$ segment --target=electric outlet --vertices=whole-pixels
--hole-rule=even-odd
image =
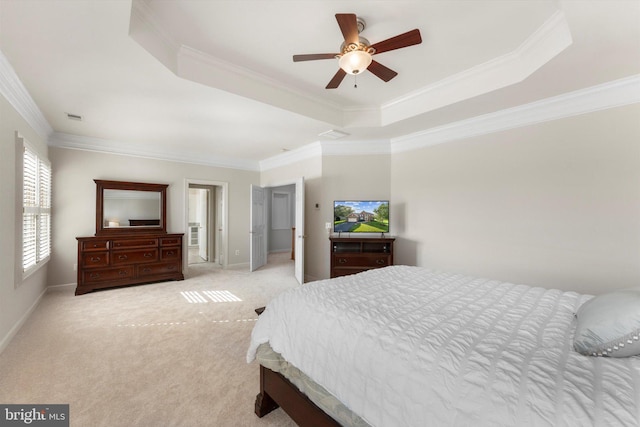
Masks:
[[[325,227],[327,230],[331,230],[331,228],[332,224],[330,222],[326,222]]]
[[[240,255],[240,250],[235,250],[235,254],[236,256]]]

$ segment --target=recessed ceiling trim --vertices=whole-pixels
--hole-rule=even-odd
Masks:
[[[129,28],[129,36],[142,46],[158,60],[173,72],[176,73],[177,69],[177,57],[180,45],[170,36],[156,17],[151,6],[147,0],[133,0],[131,10],[131,14]]]
[[[293,90],[275,80],[197,50],[183,45],[180,49],[178,55],[178,69],[176,74],[181,77],[270,105],[285,109],[318,120],[338,126],[342,125],[342,118],[341,111],[338,106]]]
[[[169,35],[164,29],[147,0],[133,0],[129,31],[129,35],[133,39],[176,75],[183,78],[281,108],[338,126],[342,125],[343,118],[338,105],[293,89],[278,81],[261,74],[225,61],[181,43]]]
[[[385,104],[381,108],[381,125],[383,126],[446,106],[520,82],[526,78],[572,44],[571,34],[563,12],[557,11],[519,46],[515,50],[504,55],[449,77]]]
[[[333,129],[332,130],[326,131],[319,134],[318,135],[318,136],[325,138],[334,140],[343,138],[350,135],[348,133]]]
[[[180,77],[293,112],[340,127],[384,126],[520,82],[572,44],[571,34],[563,12],[558,10],[513,51],[379,106],[362,108],[355,106],[345,108],[291,88],[284,83],[248,69],[230,63],[186,45],[180,45],[176,53],[174,41],[160,29],[152,9],[145,0],[134,0],[130,33],[137,42]],[[167,44],[163,50],[157,46]]]

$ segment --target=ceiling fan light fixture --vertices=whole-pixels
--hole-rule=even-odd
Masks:
[[[347,73],[353,75],[359,74],[366,70],[369,65],[371,64],[372,60],[371,54],[366,51],[362,50],[353,50],[343,54],[339,60],[339,66]]]

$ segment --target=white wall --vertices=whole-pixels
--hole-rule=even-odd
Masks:
[[[393,155],[391,163],[391,214],[394,226],[400,235],[396,255],[396,262],[417,265],[515,282],[596,294],[615,288],[639,286],[640,275],[640,105],[633,105],[529,126]]]
[[[2,198],[0,207],[0,352],[17,330],[46,288],[47,284],[46,280],[48,265],[43,267],[23,281],[21,270],[22,237],[21,230],[22,192],[21,194],[22,171],[21,166],[22,146],[16,143],[16,132],[20,133],[43,158],[47,158],[47,144],[15,110],[4,97],[0,94],[0,194]]]
[[[76,283],[76,273],[73,269],[77,254],[76,237],[95,235],[95,209],[96,195],[94,179],[99,179],[169,184],[167,192],[167,232],[186,233],[185,226],[186,205],[188,196],[185,192],[185,179],[206,180],[229,183],[229,234],[228,265],[248,263],[249,255],[249,189],[251,184],[258,184],[260,173],[254,172],[118,155],[51,147],[49,153],[53,171],[53,199],[52,210],[53,220],[52,229],[53,241],[52,256],[48,279],[50,285]],[[234,255],[236,250],[240,251],[239,256]]]

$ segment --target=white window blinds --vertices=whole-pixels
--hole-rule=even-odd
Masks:
[[[50,235],[51,213],[51,169],[48,163],[38,157],[36,153],[25,144],[23,158],[23,271],[26,272],[49,258],[51,245]]]

